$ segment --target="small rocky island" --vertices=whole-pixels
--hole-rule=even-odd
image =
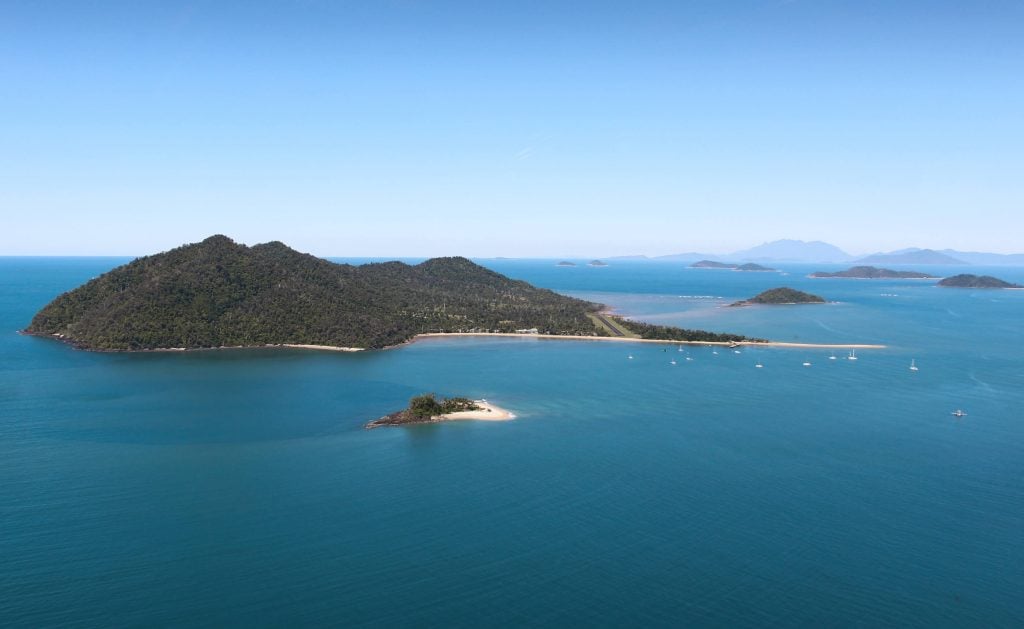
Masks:
[[[408,408],[385,416],[366,424],[367,430],[384,426],[390,426],[435,423],[443,421],[466,419],[499,420],[513,419],[514,415],[483,400],[474,401],[464,397],[456,397],[438,400],[432,392],[411,398]]]
[[[593,260],[589,262],[589,266],[598,267],[605,267],[609,265],[605,262],[601,260]]]
[[[574,262],[568,261],[561,261],[556,264],[556,266],[563,267],[573,267],[577,266]]]
[[[783,305],[825,303],[825,301],[822,297],[787,287],[780,287],[767,290],[751,298],[733,303],[731,306],[770,305]]]
[[[938,279],[937,277],[924,273],[912,271],[899,271],[871,266],[854,266],[844,271],[834,272],[816,272],[809,275],[809,277],[816,278],[843,278],[866,279]]]
[[[998,289],[1019,289],[1024,287],[1018,284],[1011,283],[991,276],[980,276],[972,274],[961,274],[946,278],[938,282],[937,285],[942,287],[965,288]]]

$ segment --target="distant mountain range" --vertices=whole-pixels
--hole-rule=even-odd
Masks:
[[[938,250],[911,248],[888,252],[882,252],[858,258],[829,243],[818,241],[805,242],[800,240],[782,239],[727,254],[718,254],[702,252],[690,252],[651,257],[641,255],[621,256],[607,259],[622,260],[643,260],[674,261],[691,263],[703,260],[719,260],[731,263],[754,262],[835,263],[933,265],[1024,266],[1024,254],[1000,254],[980,252],[964,252],[951,249]]]
[[[949,249],[944,249],[937,252],[956,258],[968,264],[986,266],[1024,266],[1024,254],[1000,254],[980,252],[966,252]]]
[[[851,255],[831,244],[819,241],[808,242],[797,240],[784,239],[767,243],[748,249],[735,252],[730,256],[741,260],[759,262],[765,261],[772,262],[847,262],[853,259]]]
[[[913,249],[889,253],[878,253],[856,260],[862,264],[907,264],[930,265],[964,265],[969,263],[950,255],[929,249]]]

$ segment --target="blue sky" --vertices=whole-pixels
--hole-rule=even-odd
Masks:
[[[0,6],[0,255],[144,254],[222,233],[249,244],[277,239],[314,254],[336,256],[593,256],[690,251],[727,252],[779,238],[821,239],[855,253],[915,246],[1020,253],[1024,246],[1024,4],[1017,2],[512,2],[342,1],[246,2],[8,2]]]

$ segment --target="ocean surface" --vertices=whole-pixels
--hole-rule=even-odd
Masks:
[[[783,274],[686,269],[681,264],[612,261],[610,267],[556,267],[553,260],[483,260],[492,269],[558,291],[602,302],[621,313],[648,321],[791,341],[885,343],[887,349],[858,351],[856,362],[823,349],[723,349],[540,339],[431,339],[393,350],[352,354],[274,349],[103,355],[16,333],[53,297],[126,260],[110,258],[0,258],[0,627],[97,626],[782,626],[1021,627],[1024,615],[1024,292],[942,289],[920,280],[811,280],[805,274],[823,266],[782,265]],[[362,426],[424,392],[485,398],[518,413],[511,422],[462,422],[367,431]],[[835,303],[795,307],[721,308],[779,284],[812,291]],[[972,269],[1024,284],[1024,268]]]

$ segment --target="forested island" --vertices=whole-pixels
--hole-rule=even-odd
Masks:
[[[731,306],[764,305],[785,305],[819,303],[826,303],[822,297],[787,287],[779,287],[767,290],[751,298],[733,303]]]
[[[609,265],[605,262],[601,260],[593,260],[589,262],[589,266],[598,267],[605,267]]]
[[[844,278],[867,279],[938,279],[937,277],[924,273],[912,271],[899,271],[883,268],[879,268],[871,266],[854,266],[844,271],[834,272],[815,272],[809,275],[809,277],[816,278]]]
[[[573,267],[577,266],[574,262],[568,261],[561,261],[556,264],[556,266],[565,267]]]
[[[1024,286],[1012,283],[990,276],[980,276],[972,274],[962,274],[946,278],[938,282],[937,285],[942,287],[965,288],[1002,289],[1014,288],[1015,289],[1024,288]]]
[[[693,268],[729,269],[737,268],[735,264],[724,263],[710,260],[702,260],[689,265]]]
[[[721,262],[709,260],[702,260],[690,265],[693,268],[702,268],[719,269],[740,271],[763,272],[769,272],[777,270],[759,264],[753,263],[738,264]]]
[[[460,257],[435,258],[416,265],[394,262],[359,265],[338,264],[296,251],[277,241],[248,247],[218,234],[198,243],[134,260],[57,297],[34,316],[25,333],[55,338],[84,349],[122,351],[287,345],[371,349],[393,346],[425,333],[512,333],[530,331],[545,335],[595,337],[612,335],[597,317],[603,305],[565,296],[507,277]],[[694,340],[704,332],[673,328],[676,341]],[[624,324],[642,339],[654,333],[636,322]]]

